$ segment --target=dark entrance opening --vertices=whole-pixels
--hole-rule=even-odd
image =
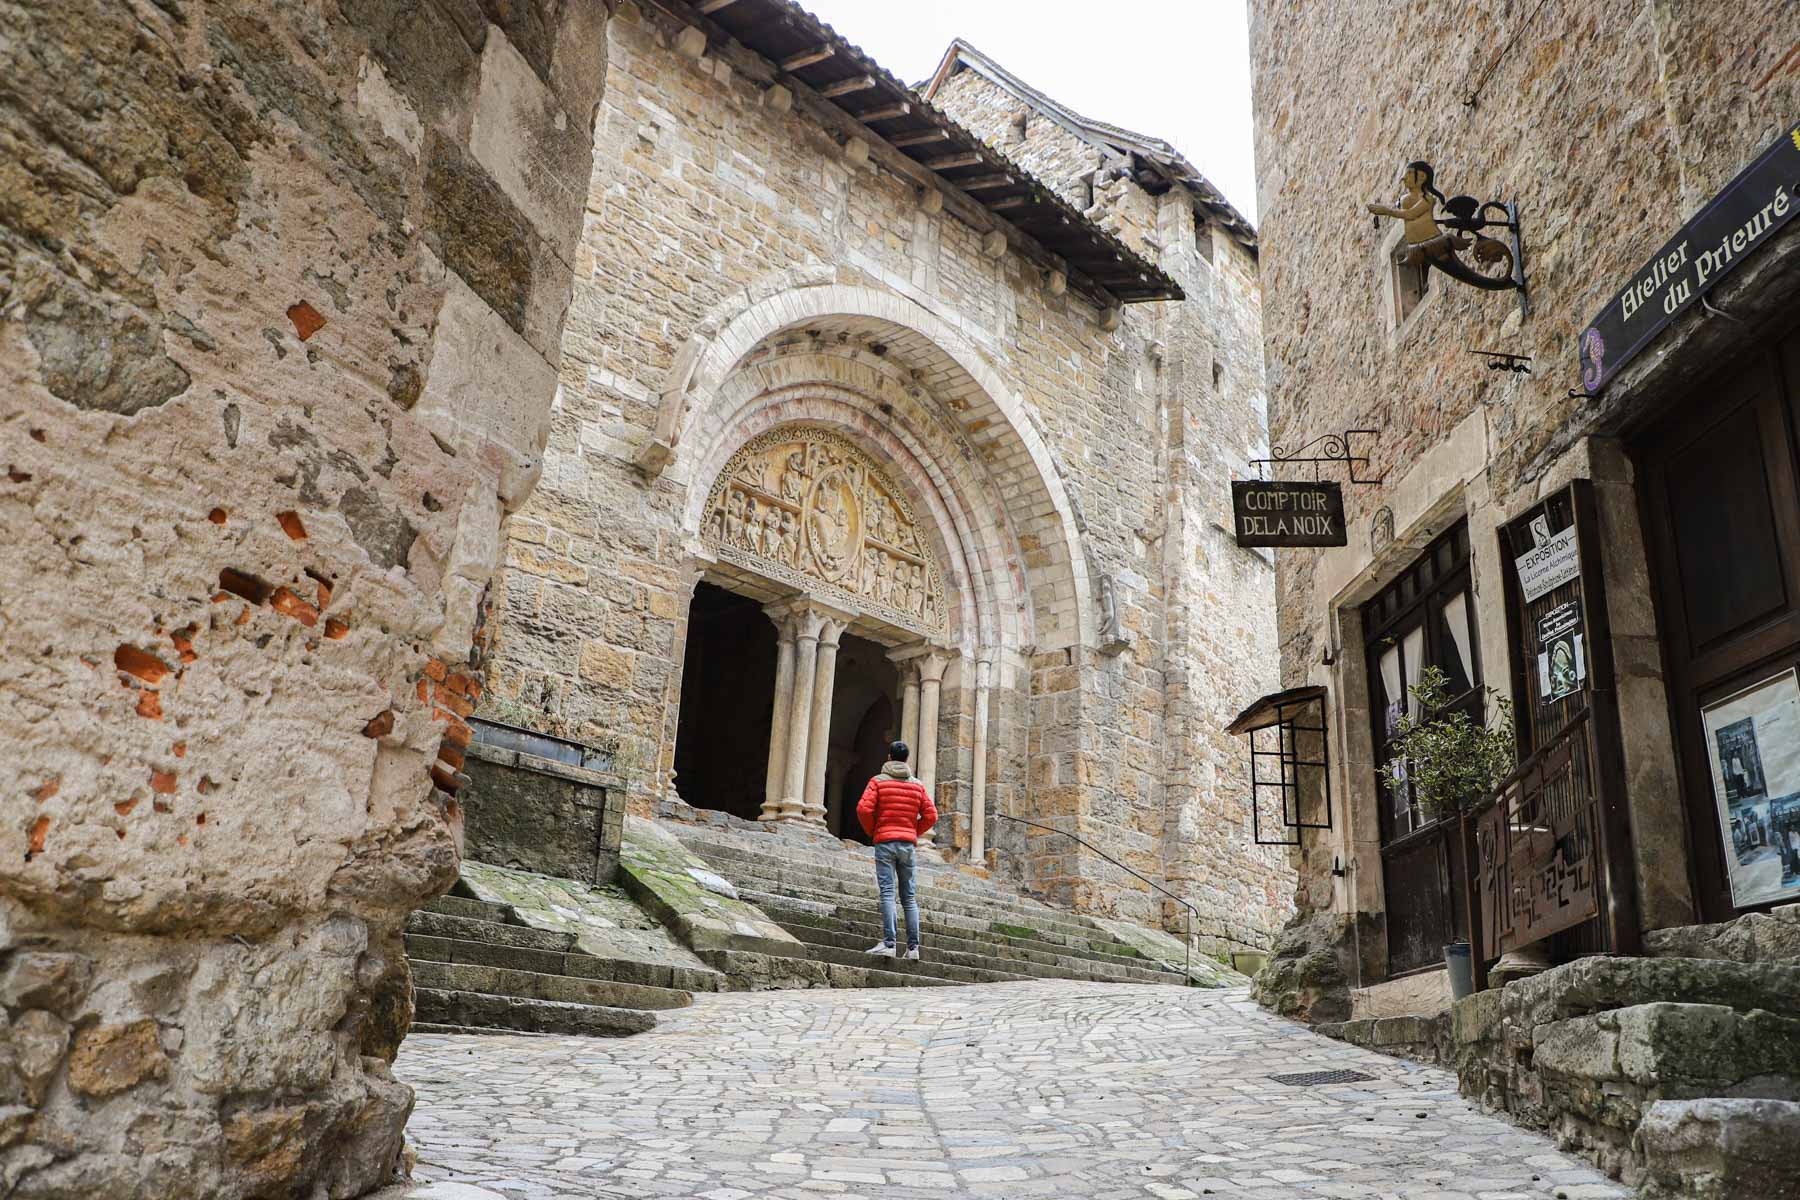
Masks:
[[[825,799],[828,829],[838,837],[869,843],[854,812],[864,787],[885,761],[888,744],[899,735],[898,673],[883,647],[850,633],[841,638],[833,700],[831,746],[827,761]]]
[[[1790,331],[1751,351],[1735,355],[1720,375],[1701,384],[1670,421],[1635,445],[1642,508],[1693,858],[1693,873],[1703,921],[1724,921],[1742,912],[1800,900],[1800,701],[1800,331]]]
[[[675,786],[683,800],[694,807],[723,811],[750,821],[758,817],[765,795],[773,710],[777,648],[775,627],[758,602],[705,582],[697,584],[690,610],[675,751]]]

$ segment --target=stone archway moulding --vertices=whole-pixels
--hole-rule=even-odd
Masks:
[[[844,284],[795,271],[730,298],[703,321],[678,351],[660,390],[656,435],[637,455],[638,467],[654,477],[673,463],[683,438],[698,425],[719,389],[745,355],[771,335],[827,317],[859,317],[884,322],[924,337],[973,383],[991,403],[1007,436],[1028,455],[1033,483],[1054,513],[1056,527],[1066,549],[1078,644],[1091,644],[1095,635],[1087,557],[1073,503],[1045,440],[1012,387],[984,360],[957,327],[965,322],[951,313],[942,317],[919,303],[886,290]]]

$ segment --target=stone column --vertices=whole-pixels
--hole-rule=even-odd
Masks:
[[[805,786],[802,798],[804,817],[822,824],[825,819],[824,797],[826,764],[828,758],[836,662],[841,636],[848,622],[829,615],[823,619],[817,647],[817,661],[811,708]]]
[[[795,674],[788,730],[784,782],[778,815],[779,819],[794,819],[803,815],[808,748],[817,657],[817,644],[825,622],[824,615],[810,610],[799,610],[793,617],[796,628]]]
[[[787,746],[793,701],[795,670],[796,628],[791,614],[764,609],[778,629],[778,652],[765,797],[758,819],[766,821],[778,819],[780,802],[786,775]]]
[[[902,660],[898,665],[902,680],[902,709],[900,739],[910,747],[916,748],[918,725],[919,684],[915,662]]]
[[[978,865],[985,860],[986,772],[991,662],[984,658],[977,661],[974,706],[973,752],[971,802],[970,859]]]
[[[933,650],[918,660],[920,684],[917,741],[914,751],[915,775],[936,802],[935,786],[940,688],[948,658]],[[928,843],[934,841],[935,830],[921,840]]]

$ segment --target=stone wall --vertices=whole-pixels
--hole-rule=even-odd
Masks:
[[[1596,403],[1567,395],[1579,385],[1575,337],[1635,268],[1782,130],[1800,105],[1800,80],[1788,51],[1800,40],[1800,16],[1793,9],[1599,0],[1475,11],[1423,34],[1396,24],[1392,6],[1368,0],[1339,6],[1325,23],[1292,6],[1258,0],[1252,22],[1268,382],[1273,440],[1287,446],[1348,429],[1374,429],[1368,475],[1384,484],[1345,487],[1351,545],[1338,550],[1281,552],[1277,563],[1283,682],[1331,687],[1336,828],[1298,854],[1302,909],[1382,911],[1379,841],[1358,605],[1458,516],[1469,518],[1481,654],[1489,684],[1506,689],[1506,624],[1495,528],[1571,478],[1593,478],[1599,501],[1642,919],[1650,929],[1692,921],[1684,827],[1630,463],[1615,440],[1652,420],[1679,380],[1694,378],[1789,300],[1797,241],[1789,232],[1713,298],[1742,323],[1687,314]],[[1363,202],[1394,200],[1401,165],[1421,157],[1435,164],[1439,188],[1520,203],[1531,315],[1522,317],[1514,295],[1476,291],[1437,274],[1410,320],[1393,320],[1386,245],[1393,223],[1371,219]],[[1529,356],[1531,373],[1491,371],[1469,348]],[[1473,109],[1461,102],[1479,80],[1483,88]]]
[[[996,811],[1047,822],[1095,839],[1153,878],[1177,877],[1238,940],[1266,942],[1287,892],[1284,863],[1250,850],[1235,747],[1216,731],[1269,682],[1268,566],[1189,514],[1216,517],[1230,470],[1263,442],[1254,258],[1181,267],[1196,301],[1134,307],[1108,332],[1096,307],[1012,254],[983,251],[987,233],[952,215],[891,162],[768,82],[768,68],[734,47],[698,44],[654,12],[625,7],[610,27],[610,67],[543,483],[510,528],[488,712],[614,750],[640,813],[670,791],[688,605],[696,579],[719,569],[698,544],[698,512],[716,471],[747,438],[787,421],[835,427],[869,450],[926,517],[957,621],[941,710],[937,781],[948,849],[966,852],[971,840],[976,662],[991,664],[986,844],[1048,894],[1091,907],[1160,917],[1152,892],[1061,838],[994,822]],[[1152,210],[1188,240],[1164,265],[1193,254],[1191,209],[1166,199]],[[1113,591],[1121,639],[1104,654],[1099,635],[1101,580]],[[1225,361],[1223,393],[1212,388],[1214,357]]]
[[[200,3],[178,5],[0,4],[0,353],[1,539],[0,718],[7,730],[0,874],[0,1191],[23,1197],[359,1195],[393,1173],[412,1096],[387,1070],[412,1011],[400,930],[405,913],[455,879],[461,821],[455,795],[477,683],[467,671],[503,514],[523,501],[539,470],[604,64],[604,3]]]

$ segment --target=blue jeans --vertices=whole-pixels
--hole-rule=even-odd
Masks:
[[[907,841],[888,841],[874,846],[875,865],[881,905],[884,944],[894,945],[896,940],[896,880],[898,884],[899,902],[904,908],[908,950],[919,945],[920,916],[915,896],[915,844]]]

